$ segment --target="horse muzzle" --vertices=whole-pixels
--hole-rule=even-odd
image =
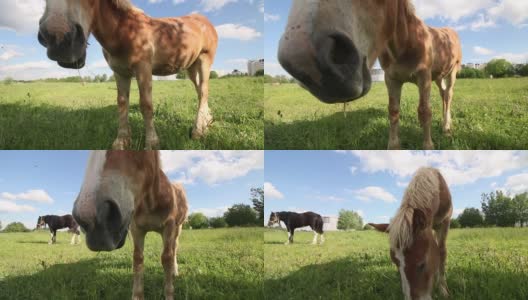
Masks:
[[[38,35],[38,40],[40,44],[47,48],[47,55],[49,59],[57,62],[61,67],[75,69],[79,69],[85,66],[86,56],[87,41],[82,27],[78,24],[71,26],[69,31],[65,32],[53,32],[49,30],[45,23],[40,25],[40,29]]]
[[[362,97],[370,91],[371,85],[371,77],[366,56],[361,55],[350,38],[345,34],[338,32],[322,32],[314,36],[306,34],[291,34],[285,33],[280,42],[278,57],[280,64],[295,78],[300,82],[302,86],[323,102],[332,104],[349,102]]]

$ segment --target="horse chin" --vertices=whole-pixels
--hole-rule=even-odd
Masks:
[[[86,52],[84,52],[81,56],[80,58],[75,61],[71,62],[65,62],[57,61],[58,65],[64,68],[75,69],[80,69],[84,67],[85,65],[86,56]]]

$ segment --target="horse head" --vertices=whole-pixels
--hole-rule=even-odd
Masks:
[[[87,245],[93,251],[109,251],[120,248],[124,245],[133,214],[137,206],[146,203],[138,203],[143,199],[153,199],[155,191],[151,190],[158,178],[159,166],[159,154],[154,151],[93,151],[90,156],[81,190],[75,202],[73,210],[73,216],[86,234]]]
[[[82,0],[76,0],[72,1],[66,0],[46,0],[46,6],[45,11],[39,22],[38,40],[47,50],[47,54],[50,59],[57,62],[60,66],[66,68],[79,69],[85,66],[87,42],[90,32],[90,28],[93,18],[94,10],[92,6],[92,1]]]

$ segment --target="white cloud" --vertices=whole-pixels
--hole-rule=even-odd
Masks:
[[[409,185],[409,182],[399,181],[396,182],[396,183],[398,187],[405,188]]]
[[[0,50],[0,61],[7,61],[13,58],[23,56],[23,54],[17,50],[17,47],[14,47],[5,45],[0,48],[4,50]]]
[[[33,207],[28,205],[19,205],[15,203],[7,201],[0,200],[0,213],[14,213],[27,212],[31,212],[37,210]],[[6,225],[8,224],[3,224]]]
[[[320,196],[315,196],[315,198],[321,201],[326,202],[341,202],[345,201],[345,199],[341,197],[330,195],[318,195]]]
[[[22,33],[35,33],[38,31],[39,21],[44,12],[44,5],[45,1],[39,0],[27,0],[5,1],[0,1],[0,24],[0,29],[7,29],[16,31]]]
[[[478,12],[491,7],[495,4],[493,0],[466,0],[462,1],[458,0],[415,0],[414,2],[418,16],[425,19],[435,18],[446,19],[454,21],[458,21],[459,19],[473,15]]]
[[[160,3],[164,0],[148,0],[148,2],[152,4]]]
[[[0,66],[0,80],[4,78],[9,77],[19,80],[31,80],[49,78],[60,78],[72,76],[78,76],[79,71],[75,70],[60,68],[55,62],[42,60],[44,61],[31,61],[18,64],[15,64]],[[81,76],[104,73],[108,74],[112,74],[112,73],[108,66],[103,64],[101,60],[88,65],[84,68],[80,70]]]
[[[367,202],[378,200],[388,203],[397,202],[396,198],[390,193],[386,191],[381,187],[374,186],[371,186],[356,190],[347,190],[356,196],[355,197],[362,201]]]
[[[503,0],[488,11],[490,16],[496,18],[501,18],[506,20],[512,23],[512,24],[520,26],[526,21],[528,20],[528,1],[524,0]]]
[[[528,173],[523,173],[515,175],[514,175],[507,178],[505,185],[503,189],[507,191],[509,193],[514,195],[519,194],[526,192],[528,192]]]
[[[508,171],[516,170],[524,167],[528,167],[528,156],[526,153],[517,151],[440,151],[423,152],[413,151],[352,151],[351,153],[359,158],[361,170],[368,173],[385,172],[400,178],[405,178],[411,176],[419,167],[430,166],[440,169],[446,180],[451,185],[461,185],[473,183],[480,179],[496,177],[501,175]]]
[[[265,22],[276,22],[280,20],[280,16],[276,14],[272,14],[264,13],[264,18]]]
[[[264,167],[264,158],[263,151],[161,151],[161,157],[164,171],[170,174],[176,174],[181,177],[175,180],[184,183],[194,183],[199,179],[210,185],[226,182],[239,177],[243,177],[253,170],[262,170]]]
[[[503,58],[513,63],[521,63],[523,64],[528,63],[528,52],[526,53],[503,53],[495,55],[494,58]]]
[[[245,26],[240,24],[235,24],[230,23],[226,24],[223,24],[215,27],[220,38],[231,39],[235,39],[243,41],[249,41],[261,37],[262,34],[253,28]]]
[[[218,217],[223,216],[223,214],[227,211],[229,207],[227,206],[222,206],[224,207],[210,208],[204,208],[192,209],[192,211],[193,213],[198,212],[203,214],[209,218],[214,217]]]
[[[276,199],[283,199],[284,197],[284,196],[273,184],[269,182],[265,182],[264,184],[264,188],[265,198]]]
[[[209,12],[219,10],[229,3],[235,3],[239,0],[201,0],[201,4],[205,12]]]
[[[473,47],[473,51],[477,54],[480,55],[484,55],[486,56],[491,55],[495,52],[494,51],[483,47],[478,46],[474,46],[476,47]]]
[[[40,189],[36,189],[34,190],[28,190],[28,191],[16,194],[11,193],[7,192],[4,192],[0,194],[0,198],[4,200],[22,200],[38,202],[43,203],[49,203],[49,204],[53,203],[53,200],[46,191]]]

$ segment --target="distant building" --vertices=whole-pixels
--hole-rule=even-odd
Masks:
[[[256,60],[249,60],[248,63],[248,74],[251,76],[255,76],[258,71],[260,70],[264,70],[264,59],[260,59]]]
[[[372,81],[375,82],[383,82],[384,80],[384,73],[383,69],[372,69],[371,72]]]
[[[237,69],[236,69],[230,74],[236,76],[240,76],[244,75],[242,72]]]
[[[484,70],[487,65],[487,63],[466,63],[468,64],[463,64],[462,67],[465,68],[473,69]]]
[[[337,226],[338,222],[338,217],[336,216],[323,216],[323,223],[324,221],[323,230],[326,231],[336,231],[338,230]]]

